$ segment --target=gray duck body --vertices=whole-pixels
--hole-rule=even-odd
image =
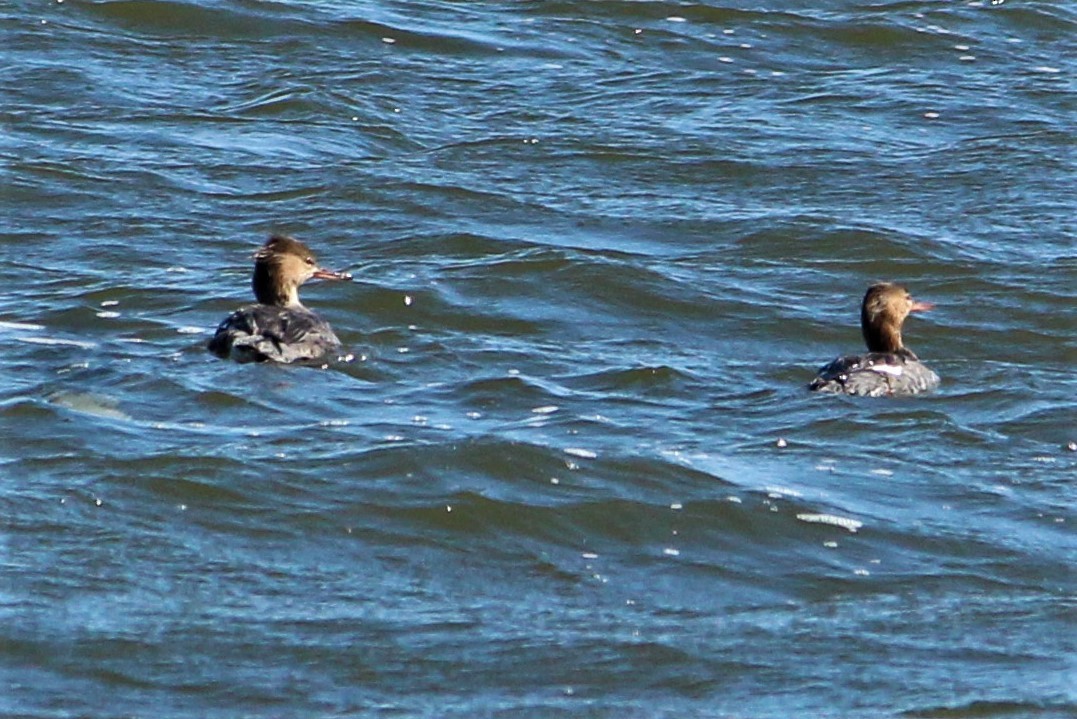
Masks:
[[[221,322],[207,348],[217,356],[243,362],[260,362],[269,361],[281,363],[316,360],[341,349],[342,344],[327,322],[306,307],[286,308],[261,304],[254,304],[238,309]]]

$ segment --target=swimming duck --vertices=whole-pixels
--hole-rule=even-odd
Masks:
[[[240,362],[258,362],[269,361],[283,363],[319,359],[327,353],[341,349],[341,343],[327,322],[300,303],[297,288],[309,279],[352,280],[351,274],[331,271],[319,267],[313,254],[305,244],[289,236],[273,235],[254,255],[255,263],[252,285],[257,303],[242,307],[223,320],[208,344],[209,351],[222,358],[230,358]]]
[[[929,310],[934,306],[930,303],[915,301],[905,287],[891,282],[880,282],[870,286],[864,296],[861,312],[861,328],[868,350],[867,354],[842,356],[823,367],[809,385],[809,390],[863,396],[894,396],[911,395],[931,390],[939,384],[939,377],[922,363],[913,352],[903,345],[901,332],[904,321],[910,313]]]

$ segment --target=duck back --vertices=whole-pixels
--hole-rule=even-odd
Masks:
[[[823,367],[809,385],[810,390],[822,392],[874,397],[883,396],[909,396],[934,389],[940,382],[938,375],[921,362],[911,351],[902,350],[894,353],[875,352],[859,355],[849,355],[840,357]]]
[[[208,349],[221,358],[230,358],[240,362],[262,362],[269,361],[283,363],[318,359],[341,348],[340,341],[327,323],[305,307],[283,307],[261,304],[241,308],[222,321],[208,345]]]

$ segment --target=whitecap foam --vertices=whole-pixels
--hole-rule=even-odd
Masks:
[[[33,344],[65,346],[72,346],[87,349],[97,347],[96,343],[92,342],[77,340],[62,339],[46,337],[33,337],[21,336],[16,338],[19,341]]]
[[[597,453],[593,452],[593,451],[581,448],[564,448],[564,453],[574,456],[583,458],[592,459],[597,458]]]
[[[0,321],[0,329],[20,330],[29,331],[36,331],[45,329],[46,328],[42,325],[27,323],[4,321]]]
[[[863,522],[850,518],[827,514],[819,514],[801,513],[796,515],[797,519],[805,522],[826,524],[844,528],[853,533],[863,526]]]

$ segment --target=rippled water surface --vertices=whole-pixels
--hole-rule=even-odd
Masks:
[[[1074,507],[1077,460],[1077,282],[1073,7],[1053,2],[714,3],[645,1],[349,2],[221,0],[15,1],[2,5],[0,392],[0,715],[16,717],[1071,717],[1077,710]],[[212,358],[203,347],[217,321],[249,298],[250,254],[272,230],[295,234],[356,283],[307,285],[303,299],[329,319],[354,356],[326,367],[242,366]],[[937,309],[908,321],[905,339],[944,380],[938,392],[917,399],[872,401],[810,395],[804,388],[817,366],[859,346],[858,299],[874,279],[900,280]]]

